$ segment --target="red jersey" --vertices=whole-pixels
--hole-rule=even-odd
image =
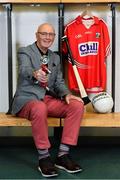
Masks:
[[[105,60],[106,62],[106,58],[110,53],[110,41],[109,34],[107,26],[103,20],[96,17],[95,16],[90,19],[85,20],[80,16],[79,16],[65,27],[65,35],[67,36],[69,43],[71,51],[72,49],[72,54],[76,64],[79,73],[84,86],[87,92],[99,92],[105,90],[106,86],[106,65]],[[68,66],[68,82],[70,90],[74,90],[78,91],[77,81],[76,80],[71,63],[69,63]],[[65,51],[65,47],[63,47],[63,51]],[[93,89],[97,88],[97,90]]]

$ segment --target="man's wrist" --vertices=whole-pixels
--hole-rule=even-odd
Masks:
[[[65,94],[63,97],[62,95],[62,99],[65,100],[66,98],[66,96],[71,95],[70,93],[69,94]]]
[[[65,100],[65,99],[67,95],[68,94],[66,94],[62,96],[61,99],[61,100]]]

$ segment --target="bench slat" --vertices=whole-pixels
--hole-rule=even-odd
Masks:
[[[83,119],[81,123],[81,127],[120,127],[120,113],[116,113],[100,114],[92,112],[87,112],[86,114],[85,112]],[[62,127],[64,124],[64,119],[62,119]]]
[[[0,126],[4,126],[2,127],[9,126],[31,126],[31,124],[29,120],[22,118],[10,115],[6,115],[5,113],[0,113]],[[60,118],[56,118],[50,117],[48,119],[48,126],[53,127],[59,127],[60,125]]]
[[[92,112],[87,112],[86,114],[85,112],[81,125],[81,127],[120,127],[120,113],[116,113],[100,114]],[[4,113],[0,113],[0,126],[6,127],[7,126],[31,126],[31,124],[29,120],[22,118],[16,117],[11,115],[7,115]],[[60,118],[56,118],[50,117],[48,119],[48,126],[51,127],[59,127],[61,123],[62,127],[64,124],[64,119],[61,120],[61,122],[60,122]]]

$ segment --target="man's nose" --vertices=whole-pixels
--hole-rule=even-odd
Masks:
[[[45,37],[50,39],[51,37],[52,36],[48,33],[45,35],[47,36]]]

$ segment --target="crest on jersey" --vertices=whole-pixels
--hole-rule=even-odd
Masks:
[[[81,57],[91,55],[97,55],[98,53],[98,49],[99,43],[95,41],[88,41],[90,42],[80,43],[78,46],[79,54]]]
[[[100,33],[96,33],[96,38],[100,38]]]

